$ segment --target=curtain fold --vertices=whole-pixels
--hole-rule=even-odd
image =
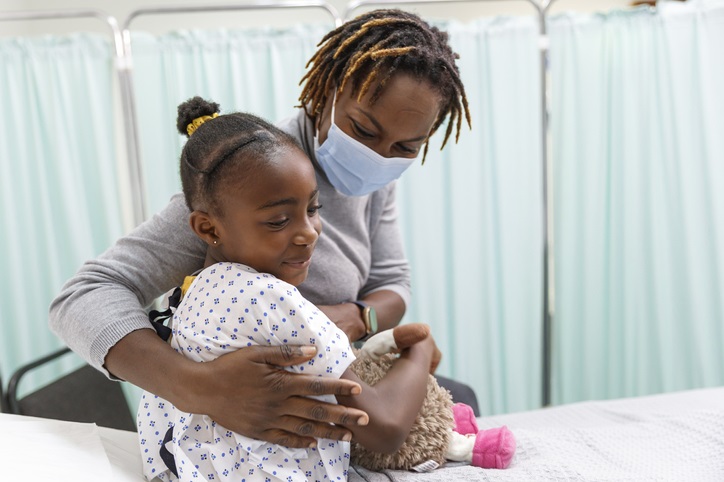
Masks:
[[[541,382],[542,224],[540,73],[536,26],[532,18],[512,18],[481,19],[468,24],[452,22],[438,24],[449,33],[452,47],[461,56],[458,62],[470,105],[473,128],[463,127],[458,144],[451,141],[440,153],[442,134],[433,137],[425,165],[414,165],[399,181],[400,217],[412,270],[413,300],[404,320],[428,323],[444,356],[438,372],[473,386],[484,414],[532,409],[540,405]]]
[[[724,380],[722,301],[724,201],[724,145],[719,131],[724,123],[724,79],[720,48],[724,43],[724,2],[690,2],[679,6],[663,2],[657,11],[645,9],[591,16],[565,15],[550,19],[552,99],[552,124],[555,214],[556,302],[554,365],[554,399],[557,404],[586,399],[622,397],[722,384]]]
[[[3,288],[0,292],[0,326],[4,327],[0,345],[0,361],[5,381],[18,366],[47,354],[61,345],[48,329],[47,318],[49,304],[65,281],[88,259],[99,254],[123,232],[118,195],[112,86],[112,52],[106,38],[81,34],[67,37],[0,39],[0,97],[5,115],[0,152],[3,173],[0,177],[0,223],[3,227],[0,250],[3,254]],[[50,369],[45,376],[29,378],[26,388],[53,377],[59,370]]]

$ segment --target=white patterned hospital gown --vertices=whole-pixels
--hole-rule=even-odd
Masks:
[[[339,378],[354,359],[347,337],[342,331],[311,303],[305,300],[295,287],[271,275],[260,273],[242,264],[218,263],[205,269],[196,277],[172,318],[172,347],[187,357],[201,362],[210,361],[224,354],[250,345],[316,345],[318,355],[305,364],[289,367],[289,371]],[[325,481],[346,480],[349,463],[349,443],[319,438],[316,449],[293,449],[249,438],[226,429],[205,415],[182,412],[166,401],[145,391],[139,405],[137,422],[144,473],[148,480],[157,477],[165,481]],[[165,433],[173,425],[173,438],[166,446],[174,457],[179,479],[173,475],[161,459],[159,452]],[[317,398],[336,404],[332,395]]]

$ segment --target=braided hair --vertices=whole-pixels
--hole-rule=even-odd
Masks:
[[[388,81],[397,73],[404,73],[427,83],[440,94],[442,101],[441,109],[431,131],[431,136],[449,116],[450,119],[441,148],[445,146],[455,125],[456,130],[455,141],[459,138],[463,116],[470,127],[470,116],[466,94],[455,61],[459,57],[448,44],[448,34],[430,25],[415,14],[396,9],[379,9],[359,16],[328,33],[318,45],[319,49],[307,63],[307,67],[312,66],[299,83],[304,85],[299,99],[308,116],[315,118],[321,114],[331,89],[336,87],[339,94],[349,83],[359,102],[373,84],[377,82],[369,103],[374,103],[381,95]],[[423,163],[428,149],[429,139],[424,146]]]
[[[180,158],[180,172],[183,191],[187,205],[191,211],[198,209],[222,214],[219,201],[222,188],[226,183],[234,183],[235,187],[242,183],[247,182],[275,156],[289,148],[302,150],[297,140],[259,117],[246,113],[233,113],[219,116],[219,104],[195,96],[178,106],[177,128],[180,133],[188,137]]]

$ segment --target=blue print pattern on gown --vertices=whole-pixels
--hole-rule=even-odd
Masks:
[[[354,359],[347,337],[342,331],[311,303],[305,300],[295,287],[271,275],[260,273],[245,265],[233,263],[219,263],[205,269],[196,277],[172,318],[171,347],[188,358],[201,362],[210,361],[222,355],[247,346],[258,345],[304,344],[317,346],[317,356],[305,364],[289,367],[288,371],[339,378]],[[349,443],[320,438],[316,449],[293,449],[249,438],[231,431],[216,423],[209,416],[179,411],[170,402],[144,391],[139,407],[137,422],[144,474],[148,480],[157,477],[164,481],[326,481],[347,480],[349,461]],[[175,477],[162,461],[159,452],[165,434],[170,426],[174,427],[172,440],[166,446],[174,456],[179,478]],[[330,395],[316,398],[335,404],[335,398]]]

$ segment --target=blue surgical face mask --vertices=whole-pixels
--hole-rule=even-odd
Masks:
[[[335,94],[331,115],[331,123],[325,142],[320,147],[315,137],[315,153],[317,160],[335,189],[340,192],[349,196],[360,196],[365,195],[381,188],[395,180],[414,162],[416,158],[390,157],[386,158],[343,132],[334,122],[334,117],[336,98]]]

